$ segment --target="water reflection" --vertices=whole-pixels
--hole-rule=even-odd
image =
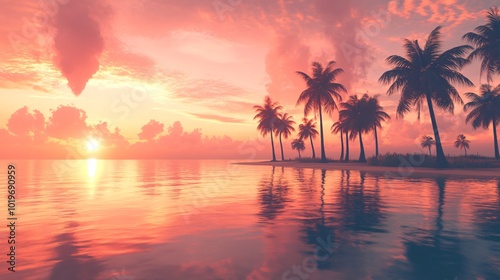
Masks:
[[[362,171],[358,172],[359,176],[359,182],[352,183],[350,171],[342,172],[340,189],[338,187],[338,207],[340,214],[340,218],[343,228],[351,230],[355,232],[383,232],[382,223],[384,216],[383,211],[382,213],[383,204],[380,197],[379,184],[379,178],[375,177],[373,181],[373,186],[366,190],[365,183],[367,173]]]
[[[52,269],[49,276],[49,280],[58,280],[67,279],[82,280],[97,279],[102,270],[102,266],[96,259],[89,255],[79,252],[82,245],[77,245],[76,239],[74,233],[70,231],[56,235],[53,241],[57,244],[54,250],[55,258],[57,262]],[[73,222],[71,227],[78,227]]]
[[[53,183],[45,181],[52,168],[51,163],[19,163],[19,169],[24,173],[20,195],[22,202],[23,238],[19,245],[23,253],[22,261],[25,266],[18,279],[108,279],[111,272],[124,270],[137,279],[281,279],[285,272],[292,271],[287,279],[306,279],[293,272],[294,266],[311,279],[500,279],[500,179],[456,179],[447,177],[389,178],[384,175],[370,172],[254,166],[243,166],[218,188],[207,195],[205,190],[214,186],[219,174],[227,174],[227,161],[130,161],[118,162],[97,160],[68,175],[67,181]],[[330,242],[331,250],[321,249],[322,258],[305,270],[304,263],[316,256],[318,247]],[[86,172],[96,165],[96,175],[91,179]],[[89,186],[95,186],[95,195],[88,197]],[[180,209],[188,209],[189,219],[185,219]],[[45,221],[51,221],[50,231],[46,229]],[[0,271],[0,279],[7,279],[5,272]]]
[[[288,201],[288,190],[289,192],[288,182],[284,175],[285,173],[284,167],[279,168],[278,175],[276,175],[276,167],[272,167],[271,175],[264,175],[259,183],[259,199],[261,207],[259,215],[263,218],[263,222],[275,220],[278,215],[284,211],[285,206]]]

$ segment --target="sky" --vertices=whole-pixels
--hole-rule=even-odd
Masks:
[[[333,59],[345,72],[337,80],[346,86],[349,94],[379,94],[382,106],[393,117],[380,133],[380,152],[421,152],[419,137],[433,134],[426,110],[419,122],[414,113],[398,119],[395,114],[398,95],[386,96],[387,87],[377,82],[380,75],[389,68],[384,59],[393,54],[403,55],[402,38],[417,39],[422,42],[437,25],[443,26],[443,49],[465,44],[462,35],[485,23],[485,12],[499,2],[492,0],[368,0],[346,1],[318,0],[309,1],[265,0],[125,0],[121,1],[81,0],[0,0],[0,108],[0,157],[9,159],[20,158],[75,158],[91,156],[106,158],[229,158],[250,159],[270,157],[270,140],[261,137],[256,129],[253,106],[262,103],[266,94],[283,105],[284,109],[299,123],[303,117],[303,108],[295,103],[305,84],[294,71],[310,71],[313,60],[324,64]],[[493,155],[493,139],[491,130],[475,129],[466,124],[462,106],[457,103],[454,115],[437,109],[438,123],[446,154],[460,154],[452,145],[458,134],[463,133],[472,141],[470,154]],[[339,158],[339,136],[329,134],[330,126],[337,119],[334,114],[325,118],[326,157]],[[479,66],[477,62],[463,68],[463,73],[475,83],[474,87],[458,89],[466,103],[465,92],[477,92],[484,79],[479,76]],[[373,135],[369,134],[364,137],[368,157],[374,153]],[[283,142],[286,158],[296,158],[296,152],[290,149],[291,138]],[[351,147],[355,155],[359,143],[353,142]],[[304,155],[311,155],[308,145]]]

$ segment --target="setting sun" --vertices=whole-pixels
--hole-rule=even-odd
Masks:
[[[99,147],[99,142],[95,139],[91,138],[93,139],[89,139],[87,143],[87,150],[90,152],[95,152]]]

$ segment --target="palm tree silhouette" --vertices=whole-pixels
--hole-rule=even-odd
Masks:
[[[462,134],[459,134],[457,137],[457,139],[454,144],[455,147],[460,149],[464,149],[465,155],[466,157],[467,155],[467,149],[469,149],[470,143],[470,141],[466,139],[466,136]]]
[[[281,115],[280,110],[282,110],[282,106],[280,106],[278,102],[273,102],[269,96],[265,96],[264,106],[257,105],[253,107],[257,113],[254,117],[254,119],[258,119],[259,124],[257,128],[261,133],[264,138],[269,133],[271,138],[272,152],[273,162],[276,161],[273,136],[273,132],[276,129],[275,124],[278,119]]]
[[[341,147],[341,151],[340,160],[343,160],[344,158],[344,150],[343,131],[344,131],[343,126],[344,126],[342,122],[340,121],[338,121],[334,123],[331,128],[331,132],[335,134],[340,133]]]
[[[320,125],[321,155],[321,161],[326,163],[326,156],[324,144],[323,124],[322,115],[322,107],[328,115],[338,108],[335,100],[340,101],[343,99],[339,92],[348,92],[343,85],[335,82],[339,74],[344,72],[342,68],[333,68],[335,61],[330,61],[325,68],[318,62],[312,62],[312,69],[313,75],[311,78],[308,74],[298,71],[296,72],[305,80],[307,87],[300,95],[297,102],[297,105],[304,103],[305,104],[304,111],[305,116],[312,112],[319,111]]]
[[[468,60],[473,60],[477,58],[482,60],[481,65],[481,69],[480,76],[486,74],[488,83],[493,80],[492,76],[496,73],[500,73],[500,15],[498,7],[494,7],[489,10],[487,16],[488,22],[484,25],[479,26],[474,29],[474,32],[468,32],[462,37],[476,48],[470,53]]]
[[[428,148],[429,152],[429,156],[431,156],[431,147],[436,144],[435,143],[434,139],[430,136],[425,135],[425,136],[422,137],[420,143],[422,148]]]
[[[490,124],[492,124],[493,128],[495,158],[500,159],[499,149],[498,145],[496,125],[500,120],[500,85],[493,89],[490,85],[482,85],[480,89],[481,95],[478,95],[474,93],[466,93],[466,95],[471,101],[464,105],[464,110],[472,109],[466,118],[466,123],[472,122],[473,129],[475,129],[481,126],[485,129],[489,128]]]
[[[372,129],[374,124],[372,119],[367,114],[370,112],[367,110],[369,97],[365,94],[360,100],[357,96],[358,95],[350,96],[347,102],[341,103],[341,107],[343,108],[339,113],[339,118],[346,126],[350,132],[350,138],[353,140],[359,137],[360,145],[360,153],[359,162],[366,162],[364,147],[362,139],[362,134],[368,132]]]
[[[312,119],[303,118],[303,124],[299,124],[299,138],[303,140],[309,138],[312,150],[312,157],[314,160],[315,156],[315,152],[313,143],[313,139],[316,138],[319,133],[316,129],[316,123],[315,121],[314,123]]]
[[[305,150],[305,145],[303,140],[299,138],[300,139],[295,139],[293,140],[291,145],[293,149],[298,151],[299,158],[301,158],[301,151]]]
[[[390,116],[385,112],[380,104],[378,99],[379,95],[377,95],[368,98],[367,103],[367,111],[365,111],[367,115],[368,121],[373,121],[373,130],[375,138],[375,147],[376,149],[375,156],[378,157],[379,153],[378,137],[377,132],[377,128],[382,128],[382,122],[386,122],[390,120]]]
[[[382,75],[378,80],[386,85],[391,84],[387,92],[388,96],[400,91],[401,97],[397,109],[398,116],[403,117],[415,105],[419,116],[425,100],[428,107],[436,143],[436,164],[438,168],[445,168],[449,166],[443,150],[434,111],[433,102],[437,107],[453,112],[455,101],[464,104],[453,84],[473,86],[472,82],[458,71],[469,61],[463,57],[472,47],[466,45],[458,46],[443,52],[440,51],[441,43],[441,27],[438,27],[431,32],[423,49],[422,49],[417,40],[411,41],[405,38],[404,45],[406,57],[395,55],[389,56],[386,60],[393,68]]]
[[[278,119],[276,123],[276,131],[275,129],[276,136],[279,136],[280,144],[281,151],[282,161],[284,161],[284,154],[282,142],[282,135],[284,139],[288,139],[288,138],[295,129],[293,126],[295,123],[295,121],[293,121],[293,117],[285,113],[282,116],[278,117]]]
[[[347,127],[345,129],[344,127],[345,135],[345,147],[346,145],[345,153],[345,157],[344,159],[347,163],[349,160],[349,131]]]

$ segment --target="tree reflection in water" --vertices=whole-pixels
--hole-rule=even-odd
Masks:
[[[288,199],[289,187],[288,182],[284,175],[284,167],[282,167],[277,179],[275,177],[275,172],[276,167],[274,165],[272,168],[271,176],[264,176],[259,183],[259,188],[258,193],[259,200],[260,210],[259,214],[263,222],[267,222],[275,220],[279,214],[283,213],[286,203],[290,201]]]

